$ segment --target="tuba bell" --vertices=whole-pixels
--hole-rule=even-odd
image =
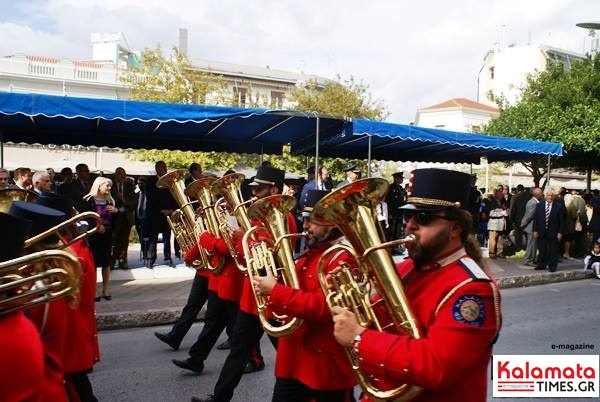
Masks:
[[[219,222],[215,212],[212,194],[210,189],[212,184],[216,179],[208,177],[204,177],[196,180],[189,184],[185,190],[185,194],[198,200],[200,206],[196,211],[196,215],[202,219],[209,233],[218,238],[222,237],[219,226]],[[217,275],[221,273],[225,266],[225,259],[220,256],[217,261],[217,265],[212,264],[211,259],[207,259],[207,269]]]
[[[201,218],[197,218],[193,207],[185,193],[185,187],[184,180],[187,170],[181,169],[171,171],[159,178],[156,184],[158,188],[167,188],[176,201],[179,209],[174,211],[171,215],[167,217],[167,221],[173,232],[175,237],[184,253],[188,252],[196,245],[198,245],[200,260],[194,261],[193,265],[195,269],[204,269],[208,267],[209,263],[209,259],[205,249],[199,246],[198,241],[199,235],[206,230],[204,223]]]
[[[35,192],[27,190],[16,188],[6,188],[4,189],[0,189],[0,212],[6,213],[10,210],[11,204],[15,201],[35,202],[39,196]]]
[[[53,236],[57,240],[54,249],[63,249],[68,247],[76,242],[93,234],[96,232],[101,224],[101,219],[100,215],[94,212],[88,211],[79,214],[33,237],[26,240],[24,244],[24,248],[25,252],[35,247],[35,245]],[[81,230],[76,225],[83,220],[91,220],[95,223],[93,227]],[[71,233],[68,233],[70,228]]]
[[[236,219],[240,227],[246,232],[252,227],[248,216],[247,205],[253,202],[254,198],[244,202],[241,191],[241,185],[245,178],[244,174],[232,173],[214,181],[211,187],[211,192],[223,197],[215,206],[215,214],[218,220],[221,233],[226,243],[230,253],[240,271],[246,272],[246,264],[243,257],[239,256],[233,242],[229,235],[229,225],[226,214],[222,212],[225,208],[224,201],[231,208],[231,212]]]
[[[7,314],[19,310],[27,309],[36,305],[46,303],[68,295],[77,290],[79,286],[79,280],[80,264],[78,258],[65,251],[55,250],[45,250],[0,263],[0,315]]]
[[[269,271],[277,280],[288,286],[298,289],[299,287],[293,255],[293,247],[289,238],[305,235],[297,233],[289,234],[287,216],[289,212],[296,204],[296,200],[293,196],[281,195],[274,195],[256,201],[248,210],[248,217],[263,222],[264,226],[253,226],[244,235],[242,243],[247,264],[247,272],[251,280],[256,277],[263,276]],[[296,317],[290,318],[284,315],[271,314],[277,321],[284,324],[278,326],[272,325],[268,320],[266,312],[267,302],[265,297],[255,292],[253,287],[253,292],[256,302],[260,320],[265,332],[276,337],[288,335],[297,330],[304,321]],[[258,241],[254,239],[256,231],[264,231],[268,233],[267,239]]]
[[[392,328],[415,339],[421,338],[420,330],[405,294],[401,281],[396,272],[390,252],[386,249],[402,243],[414,241],[414,236],[382,244],[383,232],[376,219],[376,206],[387,190],[388,184],[386,180],[367,178],[344,186],[323,197],[313,208],[311,219],[320,224],[335,224],[351,245],[343,244],[334,245],[325,251],[318,262],[317,270],[320,284],[330,307],[338,306],[354,312],[360,325],[364,327],[381,331]],[[404,384],[388,390],[379,389],[360,369],[360,361],[352,348],[346,348],[346,353],[358,381],[365,393],[376,401],[404,401],[412,399],[422,391],[420,387]],[[326,263],[328,255],[341,250],[348,252],[357,262],[359,270],[353,270],[348,266],[342,265],[340,269],[328,274]],[[382,303],[391,318],[391,322],[382,322],[377,317],[373,307],[378,303]],[[373,291],[382,298],[376,302],[372,302]]]

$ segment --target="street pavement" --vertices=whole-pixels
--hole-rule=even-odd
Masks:
[[[110,289],[112,300],[108,301],[103,299],[95,305],[99,330],[166,325],[174,322],[178,317],[182,308],[186,302],[195,271],[187,267],[180,261],[175,260],[175,269],[163,264],[160,243],[157,264],[153,269],[146,269],[139,257],[139,244],[131,244],[129,251],[129,270],[116,269],[112,271]],[[521,259],[486,259],[485,260],[492,275],[498,282],[501,288],[512,288],[590,278],[592,274],[583,272],[583,263],[581,259],[563,260],[558,266],[557,272],[536,271],[530,266],[523,265]],[[101,274],[98,269],[98,294],[100,294]],[[203,317],[203,310],[198,317]]]

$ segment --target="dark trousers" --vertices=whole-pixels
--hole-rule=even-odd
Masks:
[[[545,268],[547,267],[550,272],[556,271],[558,261],[559,247],[559,242],[557,238],[550,239],[545,237],[546,236],[541,236],[538,240],[538,251],[539,249],[538,257],[539,261],[538,263],[538,267]]]
[[[329,390],[316,390],[308,387],[297,380],[291,379],[277,378],[275,384],[272,402],[353,402],[355,401],[353,394],[353,389]]]
[[[180,316],[169,333],[169,337],[177,342],[179,345],[196,319],[202,307],[207,300],[208,296],[208,278],[199,275],[195,275],[189,294],[187,302],[182,311]]]
[[[127,252],[129,243],[129,239],[131,230],[131,226],[128,222],[125,216],[123,216],[118,218],[113,226],[112,239],[112,256],[111,267],[118,261],[120,263],[127,263]]]
[[[164,260],[171,260],[171,249],[170,245],[171,239],[171,231],[169,227],[163,227],[160,233],[162,233],[163,247],[163,252]],[[148,240],[147,258],[154,263],[156,261],[157,257],[158,232],[156,232],[151,234]]]
[[[217,402],[229,402],[233,395],[235,389],[239,383],[244,371],[246,364],[251,357],[253,348],[257,345],[263,334],[263,329],[259,320],[258,316],[241,311],[238,311],[233,333],[230,341],[231,349],[221,370],[219,378],[214,390],[214,400]]]
[[[204,320],[204,326],[196,341],[191,347],[189,351],[190,358],[194,363],[199,364],[203,363],[208,356],[224,329],[227,329],[227,334],[231,336],[239,307],[239,303],[232,301],[224,300],[218,297],[217,293],[213,291],[208,291],[208,297],[207,308]]]
[[[399,239],[402,237],[403,229],[403,218],[401,214],[400,216],[396,216],[392,217],[391,218],[389,222],[389,231],[388,229],[389,236],[389,240],[394,240]]]
[[[92,386],[87,375],[88,371],[83,371],[79,372],[75,372],[65,373],[65,379],[68,389],[70,384],[73,388],[77,396],[81,402],[97,402],[98,400],[95,396],[93,392]]]

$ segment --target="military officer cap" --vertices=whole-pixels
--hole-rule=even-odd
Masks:
[[[277,186],[281,190],[283,190],[285,171],[268,166],[261,166],[257,171],[256,175],[251,183],[249,183],[249,186],[253,186],[266,185]]]
[[[20,257],[22,254],[24,242],[29,236],[32,223],[28,220],[0,212],[0,227],[4,229],[0,231],[0,262],[2,262]]]
[[[30,238],[62,223],[65,219],[66,214],[58,210],[41,205],[20,201],[13,202],[9,211],[10,215],[31,221],[32,225],[30,233]]]
[[[314,206],[321,199],[331,191],[328,190],[308,190],[302,213],[302,217],[308,217],[312,211]]]
[[[361,171],[357,168],[356,164],[351,164],[344,168],[344,172],[348,172],[350,171],[355,172],[359,172]]]
[[[398,172],[396,172],[391,175],[394,177],[403,177],[403,175],[404,173],[400,171]]]
[[[417,169],[411,172],[409,180],[409,187],[407,193],[407,204],[400,208],[404,210],[423,211],[429,211],[442,210],[452,208],[461,208],[466,209],[469,204],[469,199],[471,184],[471,176],[466,173],[434,168],[428,168],[426,169]]]

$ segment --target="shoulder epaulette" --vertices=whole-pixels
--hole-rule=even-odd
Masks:
[[[489,276],[472,258],[468,257],[464,257],[459,260],[459,265],[465,269],[474,280],[478,280],[489,281],[491,280]]]

